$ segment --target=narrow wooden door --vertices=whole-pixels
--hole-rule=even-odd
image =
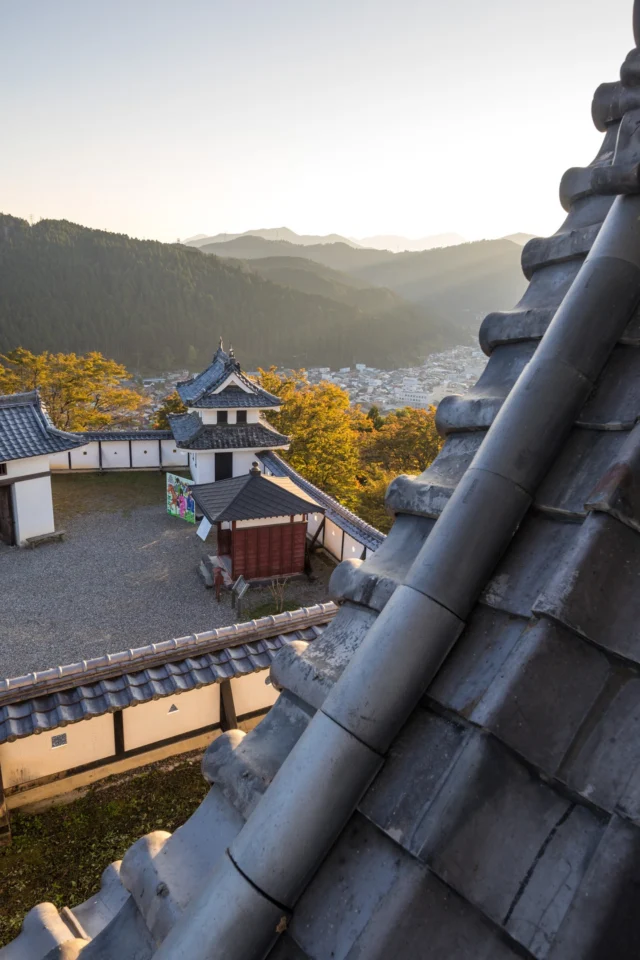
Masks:
[[[13,511],[12,498],[12,485],[0,486],[0,541],[14,546],[15,540],[15,535]]]
[[[215,453],[215,481],[230,479],[233,475],[233,455],[231,452]]]

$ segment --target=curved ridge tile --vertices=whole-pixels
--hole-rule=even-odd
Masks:
[[[504,401],[536,349],[536,342],[519,342],[504,345],[493,351],[483,372],[476,384],[462,396],[457,395],[447,396],[440,402],[436,415],[436,425],[440,435],[447,436],[452,433],[480,430],[487,430],[492,424]]]
[[[522,258],[522,269],[526,278],[530,279],[536,271],[551,264],[557,264],[576,259],[582,260],[590,250],[600,230],[601,222],[582,227],[578,227],[568,232],[561,232],[548,238],[534,238],[527,243],[523,249]]]
[[[100,889],[96,894],[77,906],[73,907],[71,911],[88,935],[93,939],[107,925],[120,910],[129,895],[122,882],[120,876],[121,861],[116,861],[108,866],[101,875]]]
[[[44,902],[34,907],[26,915],[23,922],[21,931],[17,938],[0,950],[1,960],[43,960],[50,952],[66,942],[76,940],[75,933],[71,931],[60,915],[57,908],[51,903]]]
[[[331,688],[375,621],[377,614],[373,611],[345,602],[335,618],[319,639],[303,648],[297,645],[286,645],[278,654],[271,668],[272,681],[278,689],[289,691],[316,709],[320,707]]]
[[[402,475],[394,479],[388,488],[385,500],[387,507],[398,515],[406,514],[431,518],[437,518],[444,508],[455,488],[477,452],[484,437],[484,431],[471,431],[464,433],[452,434],[447,439],[441,451],[427,470],[417,477]]]
[[[162,940],[178,918],[186,905],[197,893],[204,878],[240,830],[244,822],[243,818],[218,790],[212,788],[189,820],[172,834],[156,831],[143,837],[130,847],[123,858],[121,869],[122,881],[131,894],[146,925],[156,940]]]
[[[207,748],[202,763],[202,770],[205,780],[218,788],[235,811],[246,819],[252,811],[295,744],[306,728],[314,711],[309,706],[285,691],[278,699],[261,723],[245,736],[235,729],[218,738]]]
[[[434,521],[426,518],[399,517],[387,538],[365,566],[362,560],[345,560],[334,569],[329,584],[329,592],[333,599],[351,601],[380,612],[384,607],[398,584],[402,581],[434,525]]]

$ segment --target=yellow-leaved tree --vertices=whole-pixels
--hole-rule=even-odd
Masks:
[[[282,399],[281,412],[269,412],[268,417],[270,423],[281,432],[293,438],[289,451],[282,453],[288,462],[308,480],[352,510],[357,508],[360,486],[358,478],[360,439],[351,414],[348,394],[338,386],[325,381],[313,386],[307,382],[303,371],[295,371],[287,376],[277,374],[274,366],[267,371],[259,369],[260,383],[263,388]]]
[[[0,356],[0,393],[9,394],[37,389],[55,426],[63,430],[78,431],[131,427],[140,424],[149,402],[139,391],[122,384],[129,376],[125,367],[97,352],[82,355],[45,352],[37,355],[23,348],[19,348]]]

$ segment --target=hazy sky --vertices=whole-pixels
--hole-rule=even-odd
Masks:
[[[517,230],[545,234],[555,231],[563,216],[557,200],[558,183],[565,168],[589,162],[601,141],[590,120],[590,100],[598,83],[617,79],[619,66],[632,44],[630,0],[364,0],[0,0],[0,211],[22,216],[63,218],[96,227],[167,241],[204,233],[286,225],[302,233],[338,232],[355,237],[384,232],[419,236],[454,230],[469,239],[504,235]]]

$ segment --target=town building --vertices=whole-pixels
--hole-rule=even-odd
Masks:
[[[76,435],[63,432],[54,427],[36,391],[0,397],[0,541],[10,545],[28,545],[55,533],[55,525],[51,485],[50,455],[74,450],[83,443]]]
[[[248,472],[257,453],[266,450],[288,449],[290,438],[278,433],[264,420],[263,413],[267,410],[279,410],[281,401],[244,375],[232,349],[226,353],[221,342],[208,369],[194,377],[178,384],[177,391],[188,412],[169,417],[172,433],[178,447],[188,452],[188,465],[195,484],[209,483],[244,475]]]
[[[191,491],[197,505],[209,524],[217,529],[217,556],[224,563],[228,563],[228,571],[232,580],[242,576],[246,579],[270,579],[304,573],[305,568],[308,516],[310,512],[323,513],[323,507],[306,494],[290,479],[262,475],[258,462],[254,461],[249,473],[243,476],[194,486]]]

